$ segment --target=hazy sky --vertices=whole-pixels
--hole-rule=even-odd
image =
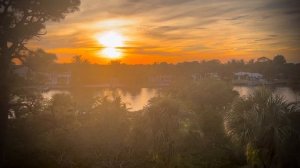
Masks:
[[[80,11],[67,16],[66,19],[59,23],[47,23],[47,35],[32,41],[29,45],[34,48],[38,47],[57,54],[60,62],[69,61],[75,55],[81,55],[93,62],[101,63],[105,63],[109,61],[101,51],[103,47],[97,40],[96,35],[104,32],[113,31],[123,35],[125,40],[124,45],[117,48],[122,54],[121,62],[133,64],[137,63],[172,62],[190,61],[208,59],[219,59],[223,61],[231,59],[249,59],[264,56],[271,58],[278,54],[284,55],[289,61],[300,62],[300,0],[82,0]]]

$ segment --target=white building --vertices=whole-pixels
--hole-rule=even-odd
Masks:
[[[264,78],[262,74],[258,73],[242,72],[236,72],[238,73],[234,73],[234,75],[233,84],[237,84],[250,85],[260,85],[267,84],[267,82]]]

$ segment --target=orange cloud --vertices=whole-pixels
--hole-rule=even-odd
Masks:
[[[119,48],[123,56],[121,61],[130,64],[141,64],[159,62],[168,62],[173,63],[185,61],[193,61],[207,59],[220,59],[222,62],[230,59],[247,59],[256,58],[262,56],[272,57],[277,54],[283,54],[291,61],[300,61],[299,52],[300,32],[294,28],[299,26],[299,13],[293,12],[295,7],[287,5],[278,1],[273,2],[256,0],[243,2],[235,1],[220,1],[212,2],[208,0],[199,1],[185,0],[168,0],[164,1],[156,0],[143,0],[139,1],[121,0],[109,1],[87,0],[83,0],[80,12],[69,15],[65,20],[60,23],[49,23],[47,28],[48,34],[40,39],[31,41],[28,47],[35,48],[42,48],[57,54],[59,57],[59,62],[69,62],[74,55],[81,55],[95,63],[107,63],[111,60],[100,54],[103,47],[95,38],[97,34],[112,30],[117,31],[126,37],[123,46]],[[288,0],[294,2],[296,0]]]

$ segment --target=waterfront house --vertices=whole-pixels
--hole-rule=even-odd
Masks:
[[[267,84],[267,82],[264,78],[262,74],[258,73],[242,72],[236,72],[238,73],[234,73],[234,78],[232,82],[234,83],[232,84],[247,85],[262,85]]]

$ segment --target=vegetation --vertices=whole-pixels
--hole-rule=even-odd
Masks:
[[[67,14],[78,10],[78,5],[80,4],[80,0],[54,0],[50,1],[46,0],[0,0],[0,37],[1,35],[0,44],[0,118],[0,165],[2,168],[4,157],[4,153],[7,122],[7,118],[9,111],[10,81],[10,71],[12,62],[17,59],[22,62],[25,52],[31,52],[24,46],[27,41],[35,37],[45,34],[45,23],[48,21],[61,21]]]
[[[6,166],[11,168],[22,167],[76,167],[80,168],[97,167],[105,167],[109,168],[122,167],[170,168],[181,167],[185,168],[208,167],[240,167],[246,165],[253,167],[299,167],[299,128],[300,114],[297,104],[289,104],[281,97],[264,88],[245,98],[239,98],[238,94],[232,90],[232,86],[223,80],[208,78],[197,80],[188,79],[184,75],[178,76],[172,85],[162,90],[158,97],[153,98],[142,111],[134,112],[129,112],[126,106],[119,97],[93,97],[94,94],[87,89],[83,89],[85,72],[79,70],[88,70],[94,66],[78,56],[71,65],[76,78],[72,79],[75,84],[68,94],[57,94],[49,99],[42,96],[40,92],[24,88],[14,89],[10,104]],[[39,50],[25,61],[39,71],[46,71],[56,66],[53,55]],[[171,70],[175,72],[177,68],[186,66],[181,64],[175,65],[162,64],[139,67],[146,71],[150,69],[166,72]],[[231,64],[207,63],[186,63],[195,67],[180,73],[187,74],[194,71],[200,65],[209,66],[209,64],[226,66]],[[104,68],[113,70],[120,68],[120,73],[126,73],[126,69],[138,67],[119,64],[115,64]],[[39,67],[39,62],[48,62],[49,67]],[[28,78],[32,83],[41,79]],[[36,56],[43,53],[43,57]]]
[[[42,79],[47,73],[51,74],[52,73],[58,74],[67,72],[71,74],[71,85],[74,86],[95,85],[120,84],[125,87],[139,88],[142,87],[156,87],[159,83],[160,77],[169,79],[175,82],[197,80],[205,78],[211,78],[211,74],[217,74],[218,78],[225,81],[230,81],[234,78],[233,74],[237,72],[244,72],[261,73],[268,81],[276,83],[285,83],[296,86],[300,83],[300,78],[298,74],[300,70],[300,64],[290,63],[286,63],[284,56],[281,55],[275,56],[273,60],[260,58],[246,62],[242,60],[233,60],[223,63],[217,60],[204,61],[200,62],[186,62],[175,64],[162,63],[149,65],[129,65],[118,62],[113,62],[109,65],[92,64],[87,60],[80,56],[75,56],[71,63],[61,64],[55,63],[55,55],[39,49],[27,56],[24,60],[24,66],[29,67],[32,73],[27,75],[32,79],[36,79],[35,81],[27,82],[26,86],[39,85],[43,84]],[[15,65],[15,70],[23,66]]]
[[[299,129],[294,122],[300,119],[299,116],[299,107],[295,104],[289,104],[281,97],[277,95],[273,95],[269,90],[262,89],[256,91],[254,94],[246,98],[240,98],[233,103],[232,108],[227,114],[225,118],[225,128],[228,135],[232,137],[233,140],[238,142],[245,148],[248,162],[253,166],[258,167],[299,167],[299,158],[300,154],[299,151],[300,139]]]
[[[6,167],[12,168],[21,167],[76,167],[80,168],[95,167],[106,167],[110,168],[117,167],[148,167],[167,168],[184,167],[188,168],[201,167],[240,167],[247,164],[254,167],[295,167],[299,166],[299,116],[299,108],[294,104],[288,104],[281,97],[274,95],[266,89],[259,90],[247,98],[238,98],[232,87],[224,82],[216,80],[205,80],[183,85],[178,83],[171,88],[164,91],[157,97],[152,99],[142,111],[129,112],[118,96],[112,99],[105,97],[90,97],[90,101],[78,101],[81,94],[56,94],[49,100],[33,92],[16,92],[17,97],[11,103],[11,118],[9,122]]]
[[[108,65],[95,65],[79,56],[74,57],[73,63],[61,64],[56,63],[56,55],[46,52],[41,49],[30,51],[24,45],[29,39],[45,34],[45,25],[47,21],[60,21],[69,13],[78,10],[79,0],[0,0],[0,141],[0,167],[15,168],[92,168],[96,167],[111,168],[188,168],[209,167],[230,168],[245,166],[256,167],[300,167],[300,119],[299,104],[289,104],[282,97],[274,95],[268,90],[262,89],[245,98],[240,98],[227,81],[231,79],[234,72],[240,71],[257,72],[261,73],[270,80],[284,80],[298,85],[300,79],[299,74],[300,64],[287,63],[285,57],[281,55],[275,56],[273,60],[263,57],[247,62],[234,60],[224,63],[216,60],[197,62],[187,62],[175,64],[162,63],[150,65],[126,65],[116,61]],[[175,77],[159,95],[151,100],[141,111],[130,112],[120,97],[94,97],[84,86],[95,84],[111,84],[120,83],[124,86],[135,88],[146,86],[155,86],[155,81],[162,76],[168,80]],[[43,96],[36,87],[45,85],[45,74],[69,72],[73,75],[70,86],[70,92],[62,94],[56,94],[50,98]],[[12,72],[21,66],[26,66],[30,71],[24,79]],[[220,78],[214,79],[210,74],[218,73]]]

